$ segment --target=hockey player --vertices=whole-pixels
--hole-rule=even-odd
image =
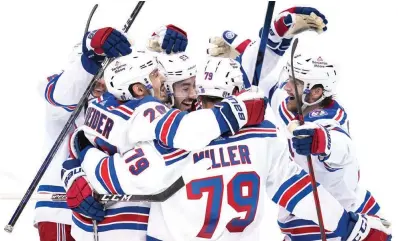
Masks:
[[[279,114],[279,118],[283,121],[287,114],[294,118],[286,126],[290,136],[289,143],[295,160],[303,169],[308,170],[306,155],[311,155],[317,180],[339,201],[346,210],[363,214],[381,216],[380,208],[371,193],[358,185],[359,179],[359,165],[351,138],[348,131],[347,116],[342,106],[335,100],[337,75],[333,65],[321,56],[314,56],[296,55],[293,60],[295,75],[299,83],[297,84],[299,95],[294,94],[294,83],[291,75],[291,62],[286,65],[281,76],[284,80],[274,84],[274,93],[270,101],[274,111]],[[301,241],[305,236],[309,240],[313,239],[314,233],[306,232],[301,226],[309,224],[308,221],[299,219],[281,210],[278,221],[282,231],[290,237],[286,240],[296,240],[299,233]],[[305,125],[298,127],[297,104],[297,97],[303,101],[303,114]],[[270,82],[265,78],[263,87],[269,86]],[[286,112],[279,112],[279,108],[283,108],[285,104]],[[335,238],[333,233],[327,235],[328,239]]]
[[[165,147],[157,141],[139,143],[132,149],[122,155],[118,154],[110,156],[92,146],[85,136],[80,134],[73,146],[79,158],[72,161],[79,163],[88,176],[91,183],[100,193],[110,193],[104,188],[104,183],[109,183],[108,175],[112,175],[112,182],[118,181],[120,188],[111,192],[123,194],[129,193],[152,194],[163,190],[170,183],[169,178],[174,179],[182,173],[187,185],[163,203],[153,203],[150,211],[147,241],[164,240],[258,240],[261,221],[264,216],[264,200],[266,193],[276,203],[298,216],[316,222],[317,220],[309,175],[295,163],[290,161],[288,147],[286,141],[277,137],[277,129],[271,122],[265,121],[260,124],[244,128],[234,135],[225,135],[212,141],[208,147],[190,153],[182,160],[167,163],[164,158],[184,151]],[[333,231],[342,240],[375,240],[388,240],[390,232],[378,218],[346,212],[343,207],[320,185],[318,189],[321,200],[329,205],[323,214],[326,229]],[[205,108],[215,107],[225,97],[234,99],[232,94],[242,88],[243,80],[239,64],[231,59],[214,58],[207,63],[206,71],[200,74],[199,92]],[[100,175],[92,175],[102,169],[105,165],[108,169]]]
[[[75,46],[67,64],[65,68],[61,73],[53,75],[47,78],[47,82],[42,84],[40,90],[47,102],[46,109],[46,141],[48,148],[52,146],[64,126],[70,114],[75,108],[89,82],[98,70],[101,62],[104,57],[112,57],[129,54],[131,52],[130,45],[126,38],[118,31],[112,28],[104,28],[85,35],[83,43]],[[35,224],[38,228],[41,241],[51,241],[55,240],[70,241],[74,239],[70,236],[71,212],[68,208],[65,202],[38,201],[36,204],[35,215]],[[38,189],[38,194],[45,193],[57,193],[64,194],[65,190],[59,178],[59,174],[61,170],[62,163],[68,155],[67,141],[61,146],[47,170],[40,183]],[[99,97],[104,90],[104,85],[103,80],[98,82],[93,92],[93,97]],[[76,121],[75,127],[79,125],[83,122],[83,114]]]
[[[190,113],[182,112],[176,109],[169,109],[158,100],[167,101],[169,97],[176,100],[180,99],[185,101],[185,96],[166,96],[166,92],[161,91],[162,67],[152,55],[142,51],[133,51],[130,55],[119,58],[109,65],[105,72],[104,78],[108,91],[113,94],[101,97],[89,104],[84,124],[77,130],[83,130],[90,141],[98,147],[110,154],[126,152],[140,140],[152,140],[158,138],[163,144],[170,147],[181,146],[188,150],[204,146],[221,134],[227,132],[235,132],[245,124],[252,124],[252,114],[257,115],[255,108],[247,109],[245,99],[261,99],[257,93],[249,93],[234,100],[224,100],[218,108]],[[149,210],[146,204],[117,204],[109,208],[103,221],[103,211],[97,202],[94,206],[85,203],[93,201],[92,191],[84,174],[78,166],[68,165],[66,161],[64,165],[63,179],[67,190],[68,205],[74,210],[73,221],[80,229],[72,229],[73,237],[77,240],[84,240],[92,236],[91,221],[80,214],[83,214],[100,222],[98,229],[101,239],[107,239],[114,236],[134,235],[139,241],[146,235],[140,231],[145,230]],[[196,75],[195,66],[186,65],[188,62],[185,55],[175,55],[184,57],[184,59],[176,58],[183,62],[173,62],[179,67],[187,71],[180,71],[189,76]],[[172,163],[184,158],[185,154],[171,155],[165,161]],[[119,190],[119,183],[115,181],[107,190]],[[206,119],[207,123],[202,123],[200,128],[194,128],[201,119]],[[132,171],[137,173],[141,172],[141,167],[135,166]],[[174,81],[169,87],[174,88],[180,82]],[[181,81],[183,84],[195,80],[191,78]],[[144,212],[137,213],[134,209],[148,210]],[[183,102],[178,105],[185,110]],[[200,132],[201,136],[192,137],[191,134],[198,136]],[[193,90],[194,96],[189,98],[197,97]],[[133,212],[126,216],[126,212]],[[191,103],[185,106],[190,107]],[[72,156],[76,156],[72,151]],[[73,143],[74,136],[71,139]],[[254,123],[258,123],[257,119]],[[123,223],[127,225],[119,225]]]
[[[126,55],[131,53],[130,44],[122,33],[110,27],[106,27],[87,33],[84,37],[82,43],[75,46],[66,67],[60,74],[56,74],[48,78],[48,82],[44,83],[40,91],[45,92],[44,96],[48,103],[46,107],[47,123],[47,132],[46,139],[48,146],[52,145],[62,129],[90,81],[98,71],[102,62],[105,57],[116,57]],[[68,208],[66,202],[37,201],[36,206],[35,223],[38,227],[41,241],[60,240],[73,240],[70,234],[72,213]],[[68,150],[66,141],[60,148],[45,174],[38,188],[38,193],[65,193],[64,185],[60,182],[59,175],[63,162],[66,158],[68,154]],[[166,52],[175,52],[184,51],[186,47],[187,41],[186,35],[182,34],[179,28],[172,25],[168,25],[160,28],[164,31],[156,31],[157,44],[164,48]],[[97,98],[101,97],[105,90],[105,84],[103,79],[97,82],[92,94],[91,98]],[[83,124],[84,120],[82,113],[76,121],[75,127]],[[94,205],[94,199],[87,205]]]
[[[158,60],[165,70],[167,77],[164,84],[166,89],[166,92],[169,98],[168,102],[174,107],[182,111],[186,111],[191,110],[192,106],[196,100],[196,87],[195,83],[196,71],[196,65],[188,56],[184,51],[182,53],[170,55],[162,54],[158,55]]]
[[[346,210],[370,215],[380,215],[379,211],[380,207],[370,193],[358,186],[359,176],[359,167],[348,131],[347,121],[347,115],[344,110],[334,98],[336,94],[335,88],[337,79],[336,72],[332,64],[320,56],[311,56],[297,55],[294,59],[294,70],[298,83],[299,95],[295,96],[291,70],[291,63],[287,64],[281,75],[282,81],[263,76],[260,80],[260,85],[264,90],[272,108],[290,137],[289,142],[291,152],[294,159],[304,170],[308,171],[306,155],[312,154],[316,178],[341,204]],[[320,240],[320,235],[316,223],[298,218],[282,208],[278,219],[282,232],[286,234],[286,240]],[[300,21],[305,18],[301,15],[311,15],[306,18],[310,19],[312,14],[314,19],[325,18],[313,9],[295,8],[282,13],[275,22],[273,31],[278,38],[291,37],[291,33],[301,32],[294,28],[300,28]],[[255,66],[255,62],[257,50],[252,45],[247,48],[240,57],[244,69],[249,71],[251,66]],[[303,109],[305,125],[297,128],[297,98],[301,99],[304,104]],[[330,231],[326,236],[332,240],[338,236]],[[289,23],[293,20],[296,24],[286,25],[287,18]],[[320,30],[323,26],[317,24],[316,29]],[[248,72],[248,79],[252,78]],[[311,230],[306,227],[313,226]],[[314,13],[320,18],[314,17]],[[302,29],[308,29],[305,25]]]

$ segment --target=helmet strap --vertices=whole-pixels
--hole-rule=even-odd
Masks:
[[[322,102],[325,98],[325,97],[322,93],[322,95],[317,101],[310,103],[309,104],[306,100],[307,98],[307,94],[303,94],[302,97],[302,103],[303,103],[302,107],[302,111],[304,111],[307,107],[312,106],[313,106]]]

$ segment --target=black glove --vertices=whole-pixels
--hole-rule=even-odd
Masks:
[[[76,154],[77,152],[78,157],[81,157],[83,152],[85,153],[87,150],[93,147],[94,147],[91,143],[87,138],[84,133],[84,131],[78,131],[74,136],[73,144]]]

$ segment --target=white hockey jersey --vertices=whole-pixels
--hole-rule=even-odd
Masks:
[[[123,155],[117,154],[110,156],[95,148],[89,149],[82,158],[82,167],[91,183],[97,191],[105,194],[110,192],[102,186],[118,182],[121,188],[120,194],[153,194],[162,191],[182,174],[187,185],[163,203],[151,203],[147,240],[250,240],[258,240],[260,225],[264,215],[264,202],[266,194],[276,203],[298,216],[316,222],[317,220],[309,175],[296,164],[290,161],[287,143],[282,139],[277,137],[277,128],[267,120],[260,125],[244,128],[235,135],[216,138],[208,147],[196,152],[191,152],[184,158],[169,165],[165,161],[165,157],[170,156],[185,155],[186,151],[165,147],[156,141],[141,143]],[[345,235],[347,215],[342,207],[322,186],[318,186],[318,191],[323,204],[328,207],[323,214],[326,228]],[[97,173],[105,167],[105,172]],[[135,172],[136,168],[141,169],[139,173]]]
[[[180,111],[176,109],[170,109],[151,96],[147,96],[142,99],[131,100],[126,102],[121,102],[109,93],[105,93],[103,96],[91,102],[88,106],[84,123],[78,130],[83,130],[88,139],[97,147],[109,154],[124,153],[131,150],[133,146],[139,142],[157,139],[160,140],[159,145],[166,145],[171,148],[178,147],[187,150],[195,150],[205,146],[228,129],[227,124],[221,116],[219,109],[210,109],[189,113]],[[99,238],[106,240],[116,235],[120,237],[126,235],[137,240],[143,240],[146,236],[145,232],[147,223],[141,219],[137,223],[135,215],[125,215],[126,211],[116,215],[113,210],[124,208],[139,208],[146,211],[145,215],[148,216],[149,210],[149,204],[143,203],[118,203],[108,208],[109,212],[105,219],[98,224]],[[73,221],[76,226],[72,226],[72,236],[78,240],[84,240],[92,237],[92,228],[91,221],[74,212]],[[169,165],[182,159],[189,155],[185,150],[177,153],[164,155],[165,164]],[[104,182],[101,188],[109,193],[120,193],[122,189],[117,179],[110,182]],[[140,166],[131,166],[131,172],[138,175],[141,171]],[[103,175],[104,169],[99,169],[96,174]],[[123,220],[115,216],[124,216]],[[121,225],[121,223],[129,224],[131,225]],[[107,165],[114,163],[109,161]],[[95,185],[94,189],[98,191]]]
[[[370,192],[362,188],[358,185],[359,177],[359,165],[349,133],[348,121],[347,114],[344,109],[337,101],[333,101],[333,103],[326,107],[314,110],[304,116],[304,122],[314,122],[327,127],[330,132],[332,142],[331,155],[327,160],[320,161],[317,156],[312,156],[313,164],[316,178],[319,183],[339,201],[346,210],[356,212],[373,215],[379,215],[379,206]],[[259,86],[263,89],[275,114],[280,124],[286,132],[286,135],[292,137],[287,128],[290,122],[297,119],[297,113],[290,112],[287,108],[287,103],[289,96],[283,88],[286,82],[278,83],[278,79],[270,75],[266,76],[262,75]],[[318,240],[320,236],[319,233],[319,228],[315,223],[295,217],[285,210],[281,210],[279,217],[279,225],[283,233],[287,234],[291,240]],[[290,152],[295,162],[299,164],[304,170],[308,172],[308,166],[306,156],[298,155],[291,145],[291,141],[288,140]],[[248,50],[242,57],[242,64],[243,68],[253,65],[255,61],[253,50]],[[335,234],[328,232],[328,238],[336,238]]]
[[[47,78],[46,82],[42,82],[39,87],[40,95],[44,95],[46,102],[46,126],[45,141],[47,148],[43,154],[43,159],[55,142],[66,123],[71,113],[75,108],[77,103],[80,99],[93,76],[85,71],[81,64],[81,45],[77,44],[70,55],[69,60],[65,68],[61,73],[53,75]],[[65,140],[52,160],[41,181],[37,190],[38,194],[59,193],[64,194],[65,190],[60,179],[60,174],[62,166],[62,162],[67,158],[68,154],[67,140]],[[36,205],[34,223],[43,222],[52,222],[66,224],[71,224],[71,212],[68,208],[65,202],[37,201]],[[76,121],[75,126],[82,124],[83,120],[83,112]]]
[[[229,129],[221,114],[220,110],[216,108],[191,112],[183,112],[177,109],[170,109],[152,96],[147,96],[142,99],[132,100],[122,103],[118,101],[110,94],[106,94],[89,104],[86,116],[85,124],[79,127],[78,130],[83,130],[87,138],[94,144],[100,147],[99,138],[112,145],[113,150],[122,153],[132,148],[134,144],[143,141],[159,140],[165,145],[186,150],[194,150],[202,148],[207,145],[210,141],[216,138]],[[243,105],[243,103],[239,101],[239,104]]]
[[[126,141],[125,134],[128,127],[128,121],[133,113],[134,105],[139,101],[132,103],[123,105],[109,93],[104,93],[104,95],[91,101],[88,106],[85,117],[84,123],[77,128],[80,130],[85,130],[86,134],[95,145],[108,153],[114,154],[121,150],[127,150],[128,145],[123,145]],[[98,224],[98,231],[100,240],[112,240],[115,236],[119,236],[123,238],[130,237],[130,240],[145,240],[149,211],[149,203],[118,203],[107,208],[107,215],[103,221]],[[73,212],[72,219],[73,223],[71,233],[76,241],[93,239],[93,227],[92,220],[85,217],[76,212]],[[100,187],[94,186],[95,190],[102,188],[109,192],[121,191],[120,183],[116,181]],[[109,166],[105,166],[94,174],[103,175]],[[111,159],[106,165],[112,166]],[[111,178],[113,174],[111,172],[107,178]]]

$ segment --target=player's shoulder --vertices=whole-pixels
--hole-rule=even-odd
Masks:
[[[275,124],[272,122],[268,120],[265,120],[263,121],[259,124],[252,127],[267,129],[275,129],[277,128]]]
[[[264,120],[264,121],[257,125],[247,126],[238,131],[234,136],[230,136],[233,138],[246,137],[246,138],[255,137],[276,137],[277,135],[277,128],[274,123],[268,120]]]
[[[332,120],[337,122],[341,125],[345,124],[347,120],[347,114],[343,107],[335,100],[333,100],[331,104],[323,108],[319,108],[312,111],[305,115],[304,120],[310,122],[314,122],[320,120]]]
[[[238,142],[244,142],[255,139],[258,140],[265,140],[276,139],[278,131],[276,127],[272,122],[266,120],[257,125],[249,126],[244,127],[233,135],[223,135],[213,140],[208,146],[217,145],[221,145],[226,144],[226,145]],[[261,144],[265,144],[262,141]]]
[[[120,101],[111,94],[107,92],[106,92],[101,96],[99,97],[94,99],[89,105],[89,106],[93,106],[106,112],[109,114],[112,114],[120,117],[125,120],[131,119],[130,118],[134,112],[134,108],[132,108],[126,103],[128,102],[122,102]]]

